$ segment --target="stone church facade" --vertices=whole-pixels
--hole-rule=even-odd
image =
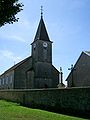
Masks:
[[[41,17],[36,34],[34,40],[31,44],[32,50],[31,56],[23,60],[17,64],[13,66],[2,74],[1,76],[0,74],[0,89],[30,89],[47,88],[56,88],[59,83],[59,72],[52,64],[52,41],[50,41],[46,28],[44,22],[42,15]]]
[[[67,86],[70,87],[86,87],[90,86],[90,51],[84,51],[86,52],[82,52],[74,67],[73,68],[70,73],[66,80],[67,82]]]

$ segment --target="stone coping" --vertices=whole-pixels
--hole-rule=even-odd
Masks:
[[[6,92],[9,91],[7,92],[11,91],[9,92],[14,91],[21,92],[25,91],[23,92],[34,91],[47,91],[60,90],[65,90],[78,89],[90,89],[90,86],[86,87],[73,87],[59,88],[49,88],[35,89],[1,89],[0,91],[1,91],[5,92],[4,91]]]

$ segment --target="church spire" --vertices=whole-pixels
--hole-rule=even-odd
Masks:
[[[41,5],[41,17],[38,27],[34,40],[34,41],[39,40],[50,41],[46,28],[43,20],[43,7]]]

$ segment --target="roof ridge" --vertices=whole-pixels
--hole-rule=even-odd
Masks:
[[[22,60],[16,64],[11,67],[3,73],[0,75],[1,76],[11,70],[14,70],[15,69],[23,63],[28,59],[32,57],[33,56],[30,56]]]
[[[90,51],[84,51],[84,53],[88,55],[89,57],[90,55]]]

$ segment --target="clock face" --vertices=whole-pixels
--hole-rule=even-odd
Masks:
[[[36,46],[35,42],[33,47],[35,48]]]
[[[47,47],[47,43],[45,42],[43,42],[43,47],[47,48],[45,47]]]

